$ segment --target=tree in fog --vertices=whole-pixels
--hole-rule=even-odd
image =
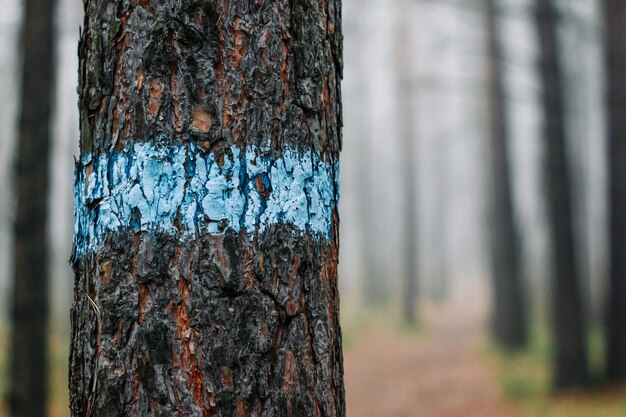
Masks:
[[[403,187],[404,192],[403,229],[404,233],[403,250],[404,270],[403,303],[403,312],[405,320],[412,325],[416,320],[418,278],[417,263],[418,250],[417,227],[417,206],[415,152],[416,136],[414,126],[415,111],[413,104],[411,70],[411,58],[413,57],[409,27],[409,19],[412,8],[410,3],[405,0],[395,0],[396,21],[394,46],[395,50],[396,71],[397,120],[400,139],[402,146],[400,158],[401,170],[401,176],[404,182]]]
[[[359,163],[357,164],[359,209],[355,214],[359,223],[359,229],[363,270],[363,295],[365,304],[369,307],[381,307],[387,300],[389,282],[384,280],[380,273],[377,261],[377,240],[372,231],[376,223],[374,178],[375,174],[372,170],[374,160],[372,134],[372,114],[371,85],[368,78],[369,62],[372,56],[358,51],[358,64],[353,72],[356,83],[357,99],[353,105],[358,106],[360,123],[354,129],[358,142],[358,157]],[[356,37],[361,40],[366,39],[368,35],[366,21],[367,12],[372,5],[368,0],[361,0],[360,6],[362,10],[356,30]]]
[[[527,340],[527,319],[523,280],[520,268],[520,245],[517,231],[512,188],[512,171],[509,152],[510,139],[507,117],[507,101],[505,95],[505,86],[503,70],[503,52],[499,39],[500,35],[498,25],[497,0],[484,0],[486,9],[486,36],[489,139],[491,195],[489,217],[489,231],[491,271],[493,284],[492,319],[494,339],[503,346],[509,348],[516,348],[524,346]]]
[[[606,99],[608,144],[609,184],[609,234],[610,238],[609,263],[609,281],[607,321],[607,375],[609,379],[617,381],[626,381],[626,118],[626,35],[626,4],[621,0],[603,0],[605,28],[605,60],[607,91]]]
[[[580,289],[580,275],[575,255],[572,208],[571,182],[567,157],[563,96],[562,71],[559,60],[559,46],[557,36],[557,10],[552,0],[535,0],[536,10],[536,26],[539,44],[540,75],[542,86],[542,102],[544,118],[545,167],[546,182],[545,186],[548,214],[548,224],[550,235],[553,272],[552,295],[552,316],[555,347],[554,384],[557,389],[584,385],[587,381],[587,365],[583,311]]]
[[[81,142],[75,182],[76,216],[73,258],[75,278],[70,365],[71,410],[74,417],[94,415],[191,416],[345,416],[337,282],[338,232],[338,159],[341,136],[340,80],[342,67],[340,0],[313,0],[250,2],[205,2],[166,0],[158,2],[88,2],[80,46],[80,82]]]
[[[10,346],[10,390],[9,399],[10,415],[14,417],[42,417],[46,415],[47,393],[47,338],[49,305],[48,294],[48,241],[47,237],[48,181],[50,138],[50,126],[53,98],[54,39],[53,16],[55,0],[27,0],[25,4],[25,11],[21,37],[23,55],[22,74],[21,106],[16,178],[17,208],[14,230],[14,275],[12,301],[12,330]]]
[[[435,153],[434,158],[437,171],[435,180],[436,186],[434,200],[434,209],[436,232],[433,238],[433,243],[435,251],[435,266],[434,281],[432,284],[432,297],[435,301],[440,302],[444,300],[448,295],[450,288],[450,269],[448,265],[448,240],[447,238],[449,217],[448,213],[448,209],[450,202],[450,176],[447,158],[447,154],[450,152],[449,139],[443,137],[439,139],[439,143],[434,151]]]

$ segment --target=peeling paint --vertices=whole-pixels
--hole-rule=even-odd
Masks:
[[[322,161],[318,154],[287,149],[278,158],[256,147],[249,147],[243,151],[233,145],[219,164],[213,153],[207,153],[196,144],[160,145],[159,141],[135,142],[125,150],[99,155],[84,154],[76,165],[75,180],[75,208],[74,243],[77,257],[100,247],[107,233],[124,227],[140,231],[159,230],[175,234],[181,239],[194,236],[198,233],[222,234],[228,228],[254,236],[272,224],[287,223],[317,236],[330,239],[333,213],[338,201],[338,165]]]

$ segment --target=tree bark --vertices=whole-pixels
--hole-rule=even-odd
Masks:
[[[397,69],[396,77],[397,111],[398,128],[402,147],[400,156],[401,174],[404,181],[404,237],[403,246],[404,252],[403,313],[405,321],[410,324],[415,324],[417,320],[416,313],[418,306],[418,278],[417,261],[418,253],[417,224],[417,198],[415,162],[416,138],[414,126],[414,119],[415,115],[411,85],[411,41],[408,20],[412,9],[410,4],[403,0],[396,0],[395,54]]]
[[[10,363],[10,390],[9,399],[10,415],[14,417],[42,417],[46,415],[47,393],[47,338],[49,305],[48,294],[48,242],[47,229],[50,126],[53,97],[54,65],[53,22],[55,2],[51,0],[27,0],[25,4],[25,14],[22,31],[22,46],[23,50],[21,108],[16,179],[17,183],[17,209],[14,230],[14,277],[12,301],[12,323]]]
[[[555,343],[555,356],[554,387],[560,389],[587,384],[587,365],[583,311],[580,289],[580,278],[575,256],[570,175],[567,162],[562,83],[556,25],[556,11],[552,0],[536,0],[537,13],[536,24],[540,49],[540,73],[543,90],[544,138],[546,145],[546,187],[553,262],[552,308]]]
[[[338,159],[341,143],[340,77],[342,69],[340,0],[221,1],[141,1],[86,2],[86,16],[80,47],[81,158],[77,163],[75,184],[76,212],[73,264],[75,275],[70,374],[72,416],[345,416],[337,277],[338,233]]]
[[[487,63],[489,123],[489,137],[491,164],[491,200],[490,223],[491,271],[493,283],[493,293],[492,322],[494,339],[505,348],[521,348],[527,343],[527,320],[523,281],[519,263],[520,251],[519,237],[516,227],[513,199],[511,166],[509,152],[510,138],[507,119],[507,101],[505,95],[505,85],[502,62],[502,49],[499,41],[498,19],[495,0],[485,0],[487,27]]]
[[[610,238],[609,263],[609,279],[607,329],[607,378],[616,381],[626,381],[626,305],[624,301],[626,297],[626,122],[624,118],[626,111],[626,87],[623,80],[626,75],[626,6],[621,0],[603,0],[605,27],[605,65],[607,85],[607,115],[608,153],[607,158],[609,165],[609,234]]]

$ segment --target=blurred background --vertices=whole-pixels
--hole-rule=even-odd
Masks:
[[[341,163],[341,239],[340,274],[348,417],[516,416],[611,417],[626,416],[626,393],[608,364],[610,312],[610,197],[607,82],[605,15],[598,0],[343,0],[344,70],[343,90],[344,121]],[[77,47],[83,7],[80,0],[58,0],[55,21],[56,73],[50,149],[49,230],[50,256],[49,417],[68,416],[67,365],[73,275],[68,263],[71,251],[73,160],[78,151]],[[14,172],[18,132],[23,1],[0,0],[0,144],[0,415],[8,415],[10,304],[13,270]],[[562,373],[575,368],[574,376]]]

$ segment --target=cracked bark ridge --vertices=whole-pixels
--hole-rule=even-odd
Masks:
[[[104,234],[99,245],[72,257],[75,281],[70,362],[70,407],[73,416],[345,416],[337,290],[338,214],[334,206],[330,237],[319,237],[285,222],[267,225],[254,235],[228,227],[216,234],[205,230],[191,236],[172,230],[123,225]],[[338,160],[341,126],[340,95],[341,59],[340,0],[159,1],[146,0],[99,2],[85,0],[86,16],[79,49],[80,67],[81,156],[98,156],[127,150],[134,143],[168,141],[174,146],[199,147],[223,162],[231,149],[261,148],[272,162],[281,158],[285,151],[312,152],[333,166]]]
[[[331,154],[339,152],[341,127],[340,82],[342,66],[340,19],[340,0],[266,0],[162,1],[158,2],[121,0],[108,2],[86,1],[86,17],[79,50],[80,64],[81,151],[97,153],[124,147],[130,141],[160,136],[199,142],[208,149],[250,144],[280,152],[284,144]]]
[[[344,416],[341,339],[338,319],[337,244],[309,237],[288,225],[275,225],[254,242],[230,229],[223,235],[209,235],[181,243],[169,233],[123,231],[111,233],[102,249],[76,262],[77,280],[74,309],[70,383],[72,415],[117,416],[141,415],[146,416]],[[98,305],[99,319],[90,299]]]

